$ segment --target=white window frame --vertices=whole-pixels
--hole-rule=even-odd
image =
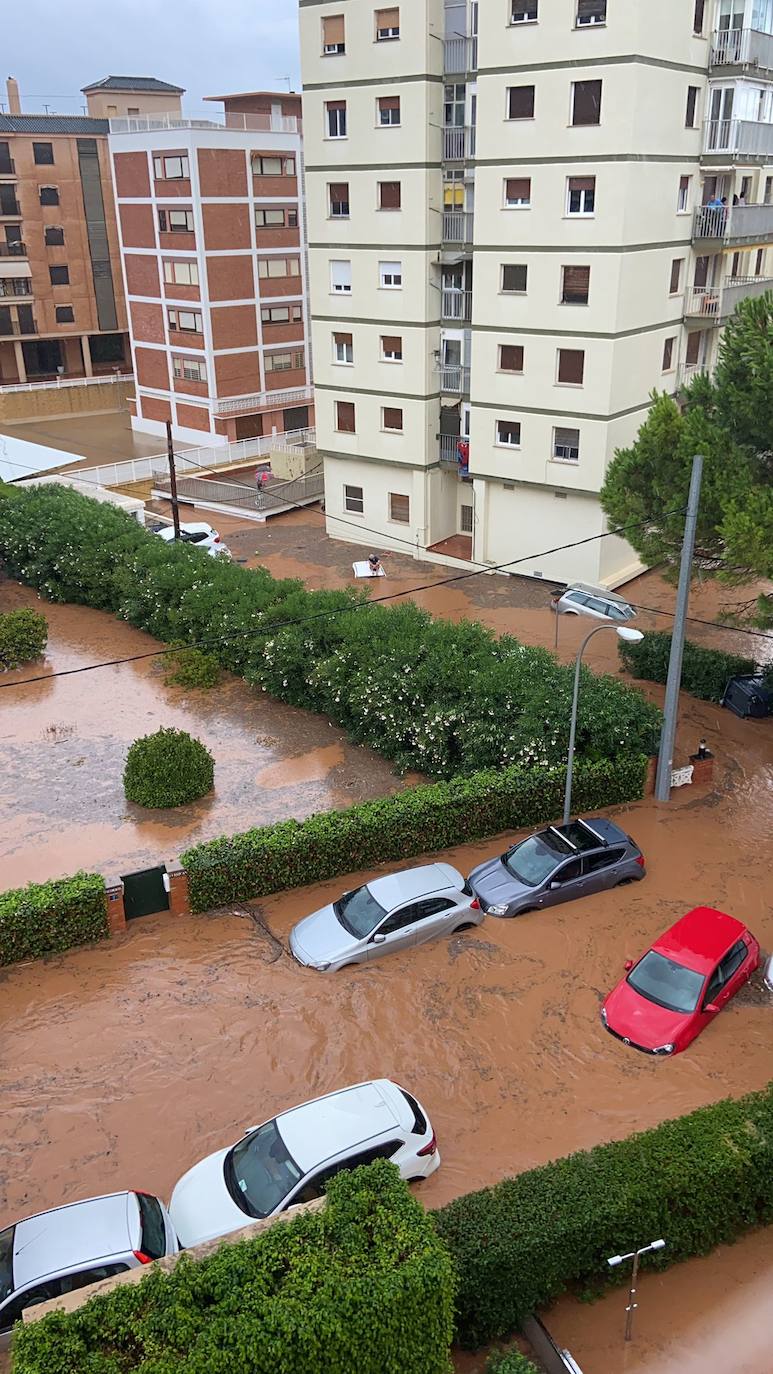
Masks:
[[[156,154],[153,156],[154,180],[190,180],[189,160],[187,154],[176,154],[172,155]],[[170,169],[169,164],[179,164],[180,170]]]
[[[330,295],[351,295],[352,291],[352,265],[351,260],[330,259],[329,261],[330,265]],[[348,272],[344,271],[338,275],[344,279],[337,284],[335,268],[338,266],[348,268]]]
[[[400,106],[397,110],[391,109],[381,110],[379,103],[379,97],[376,98],[376,127],[383,128],[395,128],[401,126],[402,104],[402,98],[398,95],[400,102]],[[384,115],[390,116],[390,118],[384,119]],[[395,114],[398,118],[392,118]]]
[[[392,406],[381,408],[381,431],[388,434],[404,434],[404,411],[402,407]],[[392,409],[399,410],[402,418],[400,427],[399,428],[386,425],[385,414],[387,409]]]
[[[204,383],[208,381],[206,361],[202,359],[192,359],[174,356],[173,361],[173,375],[175,379]]]
[[[402,290],[403,283],[402,262],[386,260],[384,261],[379,261],[379,283],[380,289],[393,290]],[[396,281],[392,279],[400,278]]]
[[[528,264],[517,263],[519,264],[503,263],[500,266],[500,294],[515,295],[519,295],[526,296],[528,292]],[[523,289],[512,290],[505,287],[504,283],[505,277],[505,270],[510,267],[526,267],[526,287]]]
[[[565,426],[554,426],[552,431],[551,448],[552,461],[575,465],[579,462],[580,448],[580,431],[571,427]],[[560,431],[576,433],[577,437],[576,446],[578,456],[574,457],[563,455],[559,455],[557,451],[559,445],[558,436]],[[559,446],[571,449],[574,445],[570,443],[564,443]]]
[[[516,18],[514,0],[511,0],[510,7],[510,26],[520,26],[538,22],[538,0],[529,0],[529,10],[523,15]]]
[[[406,493],[388,492],[387,495],[388,500],[387,513],[387,518],[389,523],[395,523],[403,526],[410,525],[410,503],[411,501],[410,494]],[[393,515],[392,510],[392,498],[395,496],[408,502],[408,511],[406,519],[402,519]]]
[[[345,103],[343,109],[337,108],[330,108],[330,103],[326,102],[325,109],[327,127],[325,137],[329,140],[341,140],[348,138],[347,127],[347,108]],[[334,132],[333,124],[338,126],[342,124],[343,128],[338,127]]]
[[[281,351],[264,353],[263,360],[263,367],[266,374],[271,374],[279,372],[296,371],[305,369],[305,354],[303,350],[289,348]]]
[[[677,214],[691,214],[690,203],[692,189],[692,176],[688,174],[680,174],[678,187],[677,208]],[[684,199],[681,183],[684,178],[688,182],[684,190]]]
[[[340,344],[338,336],[340,332],[335,330],[332,335],[333,357],[334,364],[339,365],[352,366],[354,362],[353,355],[353,336],[349,335],[351,342]]]
[[[402,364],[404,360],[404,352],[402,348],[399,358],[388,353],[384,347],[384,337],[403,337],[401,336],[381,336],[380,341],[380,356],[381,360],[392,364]]]
[[[258,259],[258,275],[260,279],[275,279],[288,278],[300,276],[300,262],[298,258],[270,257]],[[281,268],[281,270],[270,270],[273,268]]]
[[[255,207],[255,226],[257,230],[273,228],[297,227],[286,225],[287,213],[285,207]],[[262,222],[258,221],[260,216],[262,216]],[[279,216],[279,218],[269,218]]]
[[[343,484],[343,507],[346,513],[364,516],[364,488],[347,483]],[[354,495],[355,492],[360,492],[359,496]]]
[[[521,422],[501,418],[495,420],[495,446],[510,449],[520,449],[522,446],[522,426]],[[514,425],[518,425],[518,438],[517,442],[507,439],[500,438],[500,424]]]
[[[586,218],[595,217],[596,192],[597,188],[595,175],[593,175],[594,185],[592,193],[594,200],[593,208],[589,210],[584,208],[589,190],[584,189],[578,192],[573,192],[570,184],[572,180],[578,179],[574,176],[566,178],[565,206],[565,216],[572,218]],[[576,211],[571,209],[571,194],[580,194],[582,208]]]
[[[521,178],[505,177],[503,180],[503,209],[523,210],[531,208],[531,178]],[[508,200],[507,195],[507,183],[511,180],[524,180],[529,182],[529,196],[528,200],[519,199],[512,201]]]
[[[186,309],[179,307],[167,307],[167,315],[169,328],[179,332],[203,333],[203,313],[194,309]],[[193,322],[192,324],[181,324],[182,316],[190,316]]]
[[[191,260],[174,260],[164,259],[164,277],[165,283],[173,285],[199,286],[198,262]]]

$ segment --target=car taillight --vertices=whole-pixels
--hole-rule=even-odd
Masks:
[[[134,1250],[133,1254],[140,1264],[148,1264],[152,1262],[151,1257],[147,1255],[143,1252],[138,1250]]]
[[[470,909],[476,910],[480,909],[480,901],[475,897],[470,904]]]
[[[215,534],[213,542],[217,544],[221,542],[221,538],[219,534]]]
[[[645,865],[645,860],[643,855],[639,854],[635,861],[637,865],[643,868]]]
[[[432,1137],[429,1143],[417,1152],[419,1157],[425,1157],[434,1155],[437,1150],[437,1143],[434,1131]]]

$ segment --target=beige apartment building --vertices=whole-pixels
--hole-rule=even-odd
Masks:
[[[654,387],[676,393],[687,375],[714,364],[721,327],[739,299],[766,289],[773,219],[773,2],[766,0],[484,0],[416,0],[387,8],[366,0],[300,0],[311,290],[318,444],[324,455],[329,533],[350,541],[496,566],[508,563],[527,575],[619,585],[640,569],[626,541],[609,534],[598,496],[613,452],[634,440]]]

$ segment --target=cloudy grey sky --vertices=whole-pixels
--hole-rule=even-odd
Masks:
[[[61,113],[79,113],[83,100],[80,88],[109,74],[155,76],[185,87],[184,109],[195,116],[204,96],[256,89],[288,89],[279,78],[290,75],[294,89],[300,89],[296,0],[0,0],[0,52],[2,59],[0,100],[5,98],[4,77],[10,74],[19,79],[24,112],[43,112],[44,104]]]

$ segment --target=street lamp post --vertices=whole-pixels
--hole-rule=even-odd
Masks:
[[[591,638],[596,634],[604,630],[615,630],[619,638],[629,642],[637,642],[643,639],[642,632],[628,627],[605,623],[594,628],[586,636],[579,647],[576,659],[574,685],[567,766],[563,820],[564,826],[570,821],[574,757],[579,696],[581,662],[584,651]]]
[[[610,1267],[616,1267],[628,1260],[633,1260],[631,1279],[629,1290],[629,1300],[626,1309],[625,1342],[632,1340],[633,1318],[637,1305],[635,1300],[640,1256],[649,1252],[657,1251],[665,1248],[666,1243],[665,1239],[659,1239],[647,1245],[627,1254],[610,1257],[607,1262]]]

